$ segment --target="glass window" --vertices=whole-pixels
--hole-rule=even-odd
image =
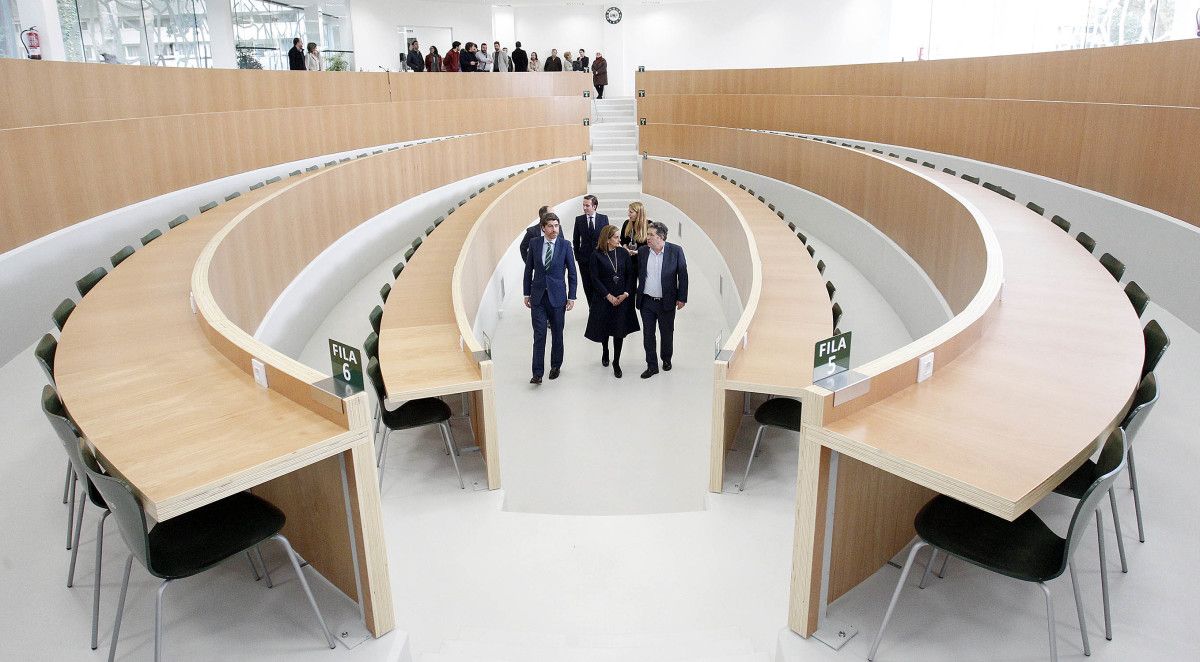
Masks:
[[[128,64],[151,64],[163,66],[208,67],[211,61],[211,47],[208,29],[206,0],[57,0],[67,59],[72,61],[101,62]]]
[[[297,37],[305,40],[304,9],[270,0],[233,0],[233,17],[239,68],[288,70],[287,52],[292,46],[292,40]]]

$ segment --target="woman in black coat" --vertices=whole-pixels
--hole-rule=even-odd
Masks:
[[[625,335],[640,330],[632,296],[636,289],[637,273],[628,252],[621,247],[620,238],[614,225],[607,225],[601,229],[596,249],[591,258],[591,276],[596,297],[592,300],[585,332],[585,338],[603,344],[602,365],[609,366],[608,338],[613,337],[612,365],[615,377],[622,378],[622,371],[619,364]]]

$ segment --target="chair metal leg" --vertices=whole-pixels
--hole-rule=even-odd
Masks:
[[[1130,488],[1133,493],[1133,497],[1138,528],[1138,533],[1139,541],[1143,543],[1145,542],[1140,495],[1132,446],[1128,451],[1128,468]]]
[[[73,587],[73,580],[76,564],[83,516],[87,501],[87,495],[86,490],[80,491],[80,497],[75,520],[73,544],[69,546],[71,553],[67,583],[68,588]]]
[[[261,580],[261,576],[251,554],[248,549],[245,553],[248,562],[252,571],[252,574],[256,582]]]
[[[254,549],[257,556],[259,564],[262,568],[268,587],[269,588],[273,588],[273,582],[267,565],[262,555],[260,545],[256,545]]]
[[[69,459],[67,459],[66,474],[64,482],[62,503],[67,505],[70,486],[74,476],[73,469]]]
[[[884,617],[867,657],[868,662],[873,661],[885,630],[889,622],[905,582],[918,552],[929,543],[918,541],[911,550],[902,569],[899,579]]]
[[[1072,586],[1083,645],[1083,649],[1085,656],[1090,656],[1091,651],[1084,613],[1082,606],[1078,581],[1077,580],[1075,567],[1072,559],[1068,563],[1070,578]]]
[[[165,591],[168,585],[172,580],[163,580],[158,589],[156,595],[155,618],[154,649],[154,658],[155,662],[160,662],[161,658],[162,644],[162,617],[164,597]]]
[[[98,619],[103,551],[104,524],[111,511],[106,509],[99,520],[97,527],[97,540],[95,558],[91,640],[90,645],[92,650],[96,650],[98,646]]]
[[[330,649],[335,648],[336,644],[317,605],[314,597],[310,589],[307,581],[302,571],[296,556],[288,540],[282,534],[276,534],[272,537],[280,542],[284,548],[308,600],[321,627]]]
[[[68,503],[69,506],[67,518],[67,532],[66,549],[69,550],[72,548],[73,535],[73,527],[75,515],[75,502],[77,477],[70,483]]]
[[[134,557],[132,552],[127,558],[122,586],[119,596],[110,646],[108,662],[114,662],[117,645],[130,576],[133,561]]]
[[[384,478],[384,463],[386,459],[387,446],[389,438],[391,432],[391,428],[387,428],[384,433],[383,440],[381,446],[380,456],[378,462],[379,488],[381,491]]]
[[[450,454],[460,485],[460,489],[465,489],[465,484],[462,478],[460,469],[457,460],[457,449],[453,441],[452,432],[448,423],[443,422],[438,425],[441,429],[448,451],[453,451]]]
[[[1109,588],[1102,518],[1098,508],[1095,514],[1096,519],[1101,578],[1102,580],[1102,591],[1105,628],[1105,636],[1107,640],[1112,640]]]
[[[739,485],[739,492],[744,490],[748,476],[749,471],[751,466],[762,435],[766,426],[760,425],[757,430],[754,442],[750,453],[748,459],[747,465],[744,474],[743,479]]]
[[[944,579],[945,572],[949,559],[951,555],[947,552],[943,557],[941,565],[939,569],[936,574],[940,579]]]
[[[920,581],[917,587],[922,590],[926,587],[928,580],[932,571],[933,566],[936,561],[938,554],[938,550],[935,548],[931,548],[931,553],[926,565]]]
[[[1038,582],[1038,586],[1043,590],[1046,599],[1047,619],[1050,645],[1051,661],[1058,662],[1056,639],[1056,631],[1053,604],[1051,593],[1048,586],[1042,582]]]
[[[1115,489],[1110,487],[1109,494],[1109,498],[1114,524],[1114,529],[1117,541],[1122,573],[1128,573],[1128,569],[1119,515],[1115,493]]]

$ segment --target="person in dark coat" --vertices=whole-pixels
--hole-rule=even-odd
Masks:
[[[590,60],[586,55],[584,49],[579,49],[579,55],[576,61],[580,66],[582,71],[590,71]]]
[[[603,350],[601,363],[606,367],[609,363],[608,337],[613,339],[612,365],[615,378],[622,378],[622,371],[619,363],[625,336],[639,330],[632,294],[637,291],[636,281],[637,273],[628,252],[621,247],[619,234],[615,226],[607,225],[601,228],[595,251],[591,255],[590,275],[595,293],[590,309],[585,334],[586,338],[602,344]]]
[[[572,246],[578,263],[580,278],[584,286],[585,297],[591,306],[591,298],[596,292],[593,288],[590,276],[591,256],[597,244],[598,234],[601,229],[609,224],[608,216],[597,212],[598,200],[593,194],[583,196],[583,214],[576,217],[573,232]]]
[[[446,72],[461,72],[460,65],[461,41],[453,41],[451,48],[443,58],[443,70]]]
[[[603,99],[604,87],[608,84],[607,63],[600,52],[597,52],[594,59],[591,64],[594,86],[597,92],[597,99]]]
[[[549,209],[548,205],[543,205],[538,211],[539,221],[528,227],[526,229],[519,247],[522,263],[527,260],[530,244],[533,239],[541,235],[540,223],[540,219],[548,213]]]
[[[477,72],[477,58],[478,46],[473,42],[466,42],[464,49],[460,52],[459,67],[462,72]]]
[[[559,72],[563,71],[563,64],[561,59],[557,54],[557,49],[552,49],[552,53],[545,61],[543,67],[543,71],[548,72]]]
[[[307,71],[304,50],[301,48],[302,40],[298,37],[293,40],[293,47],[288,51],[289,65],[289,70]]]
[[[418,42],[415,40],[410,42],[406,60],[407,67],[414,72],[420,72],[424,71],[425,66],[425,61],[420,51]]]
[[[640,249],[638,257],[638,272],[635,304],[641,314],[644,347],[647,361],[647,370],[640,375],[644,380],[659,372],[659,354],[655,330],[656,326],[662,335],[661,344],[662,369],[669,371],[672,367],[674,324],[677,311],[682,310],[687,303],[688,277],[685,257],[681,246],[666,242],[668,230],[664,223],[650,220],[646,233],[647,246]]]
[[[529,61],[527,53],[521,48],[521,42],[517,41],[515,44],[515,49],[512,51],[511,56],[515,72],[527,72]]]

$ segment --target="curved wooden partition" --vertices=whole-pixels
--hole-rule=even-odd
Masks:
[[[741,417],[742,395],[747,392],[800,396],[811,383],[811,346],[832,332],[832,313],[823,278],[800,240],[778,216],[752,194],[710,172],[653,158],[644,162],[644,192],[673,202],[704,231],[717,247],[729,268],[743,306],[742,315],[714,360],[714,389],[709,490],[722,491],[725,455],[734,440]]]
[[[1200,138],[1200,87],[1182,82],[1200,83],[1200,41],[1178,41],[1156,44],[962,60],[747,71],[648,72],[637,74],[637,88],[646,90],[646,98],[639,98],[639,115],[650,123],[693,124],[803,132],[901,145],[960,156],[1030,172],[1099,191],[1200,225],[1200,163],[1191,152]]]
[[[398,79],[424,79],[418,83],[390,82],[388,75],[336,72],[299,76],[289,72],[207,71],[0,60],[0,84],[13,83],[4,89],[30,89],[30,97],[45,98],[45,92],[64,99],[50,116],[31,116],[23,109],[34,105],[8,104],[0,133],[0,153],[24,155],[20,158],[0,160],[0,253],[80,221],[153,197],[230,175],[303,158],[422,138],[557,124],[581,124],[591,107],[580,91],[590,88],[590,78],[581,73],[540,76],[497,75],[470,82],[455,76],[394,76]],[[487,107],[459,99],[475,90]],[[535,96],[547,90],[560,93],[556,97]],[[72,98],[97,91],[97,98]]]

